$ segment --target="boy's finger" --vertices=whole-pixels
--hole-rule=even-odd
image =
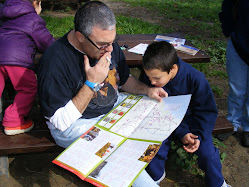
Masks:
[[[160,89],[160,95],[159,93],[160,97],[168,97],[168,93],[166,91],[162,89],[161,91]]]
[[[195,139],[199,137],[198,136],[193,134],[191,134],[191,137]]]
[[[159,102],[162,102],[162,97],[158,96],[160,95],[155,95],[155,99]]]

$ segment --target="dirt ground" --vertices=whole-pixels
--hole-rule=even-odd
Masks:
[[[9,177],[3,176],[0,177],[0,187],[18,187],[22,186],[27,187],[39,187],[37,186],[46,187],[52,187],[56,186],[63,187],[70,186],[68,187],[81,186],[87,187],[92,185],[81,180],[73,174],[53,164],[52,161],[59,153],[43,153],[41,154],[34,154],[12,155],[9,156]],[[222,165],[224,166],[222,170],[224,177],[228,183],[234,187],[249,187],[249,148],[241,147],[240,134],[236,136],[230,136],[224,143],[226,147],[220,147],[220,151],[226,153],[226,158]],[[174,27],[176,32],[187,34],[196,33],[194,28],[188,28],[178,27],[176,23],[158,16],[156,12],[152,12],[144,8],[139,7],[134,8],[124,3],[116,2],[112,2],[109,0],[103,0],[114,12],[116,14],[121,14],[136,17],[149,22],[158,24],[163,26],[167,25],[167,27]],[[166,166],[167,177],[160,186],[171,187],[175,186],[184,187],[194,187],[205,186],[203,177],[193,175],[186,171],[182,171],[171,163],[167,161]],[[56,12],[47,12],[46,15],[59,16],[72,15],[76,11],[71,11],[66,13]],[[224,89],[227,93],[227,87],[223,79]]]

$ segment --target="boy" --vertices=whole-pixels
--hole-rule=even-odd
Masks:
[[[194,68],[177,57],[176,51],[172,45],[163,41],[161,42],[155,42],[149,45],[143,57],[143,68],[147,76],[144,77],[144,82],[149,85],[153,85],[157,87],[162,87],[167,92],[169,96],[192,94],[192,95],[189,107],[183,120],[179,127],[175,130],[174,135],[182,141],[185,151],[198,155],[198,162],[199,166],[205,173],[205,181],[207,186],[214,187],[224,187],[228,186],[225,181],[221,172],[222,167],[219,155],[219,150],[213,145],[212,138],[212,133],[217,117],[217,110],[212,91],[204,75]],[[165,173],[164,168],[170,146],[171,137],[170,137],[164,141],[157,154],[146,169],[147,171],[155,181],[160,179]]]

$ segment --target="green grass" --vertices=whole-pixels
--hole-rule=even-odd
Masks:
[[[210,30],[213,32],[210,32],[211,36],[216,38],[221,36],[220,27],[218,16],[219,11],[220,13],[222,0],[165,0],[153,0],[155,1],[147,0],[122,0],[122,1],[130,4],[131,6],[138,7],[138,6],[147,8],[155,12],[161,16],[165,17],[165,19],[172,19],[179,23],[187,25],[193,27],[198,31],[203,31],[205,32]],[[119,0],[112,0],[117,1]]]
[[[210,84],[212,90],[215,95],[221,97],[223,95],[223,91],[222,88],[219,87],[219,86],[212,84]]]
[[[218,21],[217,14],[220,11],[221,7],[222,0],[152,0],[120,0],[127,3],[128,3],[132,6],[137,7],[142,6],[140,7],[145,7],[152,10],[157,11],[162,15],[163,15],[169,19],[175,18],[180,19],[187,19],[185,18],[196,20],[207,22],[211,21],[212,22],[214,21],[212,20]],[[121,1],[119,0],[112,0],[115,1]]]
[[[117,34],[148,34],[159,33],[157,34],[164,33],[168,33],[172,32],[172,30],[164,28],[158,25],[152,24],[141,20],[141,19],[122,16],[116,16],[117,24]],[[60,18],[56,18],[48,16],[42,16],[42,17],[45,21],[49,30],[54,36],[55,37],[60,37],[62,36],[71,29],[73,29],[74,25],[73,22],[74,18],[73,16]]]
[[[74,17],[72,16],[68,17],[58,18],[47,16],[42,16],[42,17],[45,21],[47,25],[48,30],[52,33],[54,37],[60,37],[62,36],[69,31],[69,30],[74,28],[74,21],[73,23]]]
[[[124,16],[116,16],[117,22],[117,34],[152,34],[156,33],[160,34],[165,33],[171,33],[172,31],[172,29],[167,29],[162,27],[158,25],[153,24],[140,20],[142,19],[128,17]]]

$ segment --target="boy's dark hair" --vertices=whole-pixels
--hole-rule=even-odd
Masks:
[[[179,60],[178,59],[176,51],[173,45],[165,41],[162,41],[158,42],[154,42],[149,45],[144,54],[142,62],[143,68],[147,70],[158,69],[165,72],[169,73],[172,68],[174,64],[178,63]]]

